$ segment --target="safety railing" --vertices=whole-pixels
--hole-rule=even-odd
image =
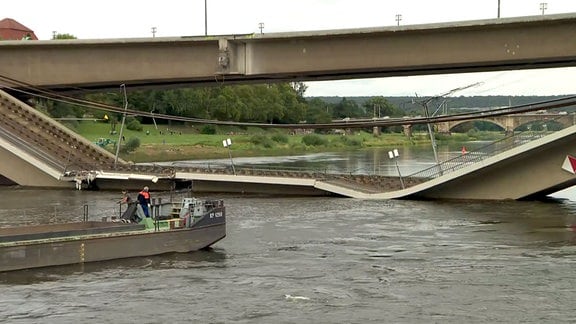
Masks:
[[[438,177],[465,167],[471,164],[479,162],[487,158],[527,143],[545,136],[548,133],[544,132],[524,131],[504,138],[481,147],[471,152],[464,152],[453,158],[441,162],[431,167],[406,176],[404,178],[419,178],[432,179]]]

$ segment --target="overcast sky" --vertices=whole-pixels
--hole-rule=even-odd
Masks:
[[[541,3],[546,2],[545,14],[576,13],[576,0],[340,0],[187,0],[131,1],[103,0],[96,1],[50,0],[32,0],[21,2],[4,0],[0,8],[0,19],[13,18],[34,31],[38,38],[44,40],[52,38],[53,32],[71,34],[81,39],[151,37],[153,26],[156,31],[155,37],[193,35],[205,35],[205,2],[207,6],[207,33],[215,35],[222,34],[238,34],[260,32],[259,23],[263,23],[264,33],[386,26],[397,25],[396,15],[401,15],[400,25],[497,18],[500,1],[500,17],[510,17],[542,15]],[[452,89],[481,82],[482,84],[457,93],[454,95],[553,95],[576,94],[575,68],[555,69],[411,77],[399,77],[338,81],[308,82],[307,96],[414,96],[429,96],[443,93]]]

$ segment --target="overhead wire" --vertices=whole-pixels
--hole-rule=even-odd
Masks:
[[[380,126],[391,126],[411,124],[423,124],[433,122],[455,121],[468,120],[493,116],[510,115],[551,108],[558,108],[576,104],[576,96],[572,96],[535,103],[509,107],[504,107],[476,112],[472,112],[438,116],[424,118],[422,117],[402,118],[345,120],[337,122],[312,124],[307,123],[289,124],[279,124],[225,121],[153,113],[131,109],[126,109],[102,103],[73,97],[39,87],[1,75],[0,74],[1,87],[33,97],[41,98],[79,106],[87,108],[128,115],[194,123],[199,124],[226,125],[230,126],[270,128],[301,129],[311,129],[358,128]],[[481,83],[476,83],[471,85],[451,90],[443,96],[449,95],[454,92],[476,86]],[[441,94],[432,98],[442,98]]]

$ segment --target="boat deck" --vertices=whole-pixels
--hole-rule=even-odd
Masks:
[[[67,238],[80,236],[111,233],[137,231],[145,230],[145,225],[141,224],[132,224],[109,222],[89,221],[85,222],[58,224],[36,225],[31,226],[0,228],[0,244],[5,243],[11,243],[21,241],[26,241],[48,239],[63,237]]]

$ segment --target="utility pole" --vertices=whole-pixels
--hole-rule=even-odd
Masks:
[[[207,36],[207,0],[204,0],[205,8],[205,18],[204,16],[205,20],[205,36]]]
[[[500,4],[501,0],[498,0],[498,5],[497,18],[500,18]]]
[[[542,12],[542,15],[546,14],[545,13],[546,8],[547,10],[547,3],[543,2],[544,3],[540,3],[540,8]]]
[[[126,118],[126,112],[128,107],[128,103],[125,84],[121,84],[120,86],[123,91],[125,105],[124,106],[124,111],[123,115],[122,122],[119,134],[119,138],[117,144],[115,157],[114,164],[114,169],[116,170],[117,163],[120,149],[121,143],[123,136],[123,130]]]
[[[401,25],[400,24],[401,19],[402,21],[402,15],[400,14],[396,14],[395,19],[397,23],[397,26]]]
[[[263,34],[264,24],[265,23],[260,22],[262,23],[257,24],[259,25],[260,33]]]
[[[156,27],[152,27],[152,33],[154,39],[157,29]]]

